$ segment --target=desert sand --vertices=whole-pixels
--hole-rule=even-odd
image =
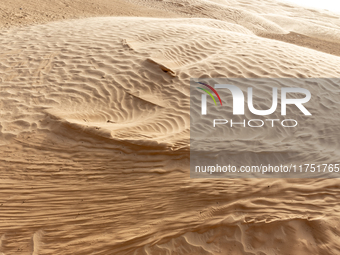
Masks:
[[[340,77],[340,16],[325,10],[315,10],[269,0],[254,1],[228,0],[210,0],[52,1],[1,1],[0,60],[0,254],[106,254],[173,254],[281,255],[340,254],[339,236],[340,232],[339,213],[340,183],[338,179],[190,179],[189,170],[190,133],[189,98],[190,77],[276,78],[293,77],[299,78]],[[311,147],[315,159],[325,154],[339,161],[339,139],[329,139],[328,133],[339,129],[339,115],[332,115],[335,124],[322,132],[307,132],[307,136],[296,142]],[[330,110],[339,109],[340,88],[331,86],[324,90],[321,110],[325,117]],[[255,147],[245,145],[235,148],[235,152],[254,151]],[[263,135],[263,151],[273,150],[266,141]],[[316,84],[313,93],[319,93],[322,85]],[[301,154],[301,161],[307,155]]]

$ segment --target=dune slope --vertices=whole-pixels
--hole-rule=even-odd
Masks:
[[[188,179],[189,77],[205,76],[210,77],[336,77],[339,58],[307,49],[256,37],[251,31],[237,25],[211,20],[200,21],[189,19],[175,20],[143,18],[95,18],[84,20],[48,24],[13,30],[2,34],[1,89],[1,117],[3,194],[9,194],[2,197],[2,237],[1,248],[5,255],[19,249],[22,253],[52,254],[81,254],[94,252],[98,254],[166,254],[169,250],[179,254],[218,254],[226,249],[237,254],[287,254],[299,248],[301,254],[319,253],[339,249],[334,240],[338,234],[333,222],[336,216],[337,182],[333,180],[277,181],[270,183],[265,180],[192,180]],[[318,234],[321,227],[327,231],[327,246],[323,245],[325,237]],[[292,246],[286,247],[285,242],[294,242]],[[288,62],[281,55],[289,56]]]
[[[236,11],[241,7],[234,1],[234,7],[227,7],[220,1],[182,1],[182,5],[190,4],[206,17],[175,18],[102,17],[56,22],[1,31],[0,88],[0,167],[1,173],[0,218],[0,254],[230,254],[337,254],[340,250],[337,240],[339,233],[339,182],[335,179],[226,179],[206,180],[189,178],[189,84],[190,77],[339,77],[340,57],[316,50],[262,37],[265,33],[285,36],[289,29],[251,10]],[[326,133],[311,133],[309,141],[313,141],[336,160],[338,156],[339,140],[328,141]],[[323,95],[324,111],[338,107],[339,87],[329,85],[330,92]],[[170,9],[178,16],[179,1],[149,4],[154,8]],[[235,152],[254,149],[254,147],[235,147]],[[317,84],[311,94],[319,92],[323,85]],[[339,129],[336,121],[332,131]],[[317,143],[324,138],[328,143]],[[236,19],[227,18],[236,14]]]

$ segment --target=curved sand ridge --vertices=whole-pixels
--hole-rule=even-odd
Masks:
[[[178,254],[330,254],[338,251],[339,224],[336,219],[339,208],[338,184],[336,180],[273,180],[271,184],[266,180],[189,180],[188,152],[189,148],[189,77],[339,77],[339,57],[285,43],[257,37],[248,29],[236,24],[208,19],[94,18],[82,20],[60,22],[6,31],[0,35],[2,57],[0,61],[1,99],[1,159],[3,197],[1,203],[1,252],[8,254],[18,251],[27,254]],[[324,112],[338,106],[339,90],[330,84],[316,84],[314,93],[318,93],[324,87],[333,92],[323,95]],[[321,139],[325,134],[309,132],[310,139]],[[239,151],[255,149],[234,146]],[[340,145],[333,141],[334,152]]]
[[[3,135],[9,137],[25,130],[29,131],[37,129],[43,113],[63,125],[67,125],[109,138],[130,140],[134,142],[141,140],[156,140],[172,144],[188,133],[188,77],[336,77],[339,73],[336,68],[339,62],[338,58],[303,48],[256,37],[248,30],[234,24],[219,21],[196,19],[179,19],[175,20],[122,18],[97,18],[92,19],[51,24],[16,30],[4,34],[2,46],[4,54],[2,79],[4,100],[16,97],[8,103],[15,106],[16,111],[4,112],[9,117],[3,123]]]

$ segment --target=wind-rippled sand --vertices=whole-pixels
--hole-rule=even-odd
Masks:
[[[242,1],[151,1],[135,1],[136,6],[150,6],[182,17],[172,18],[102,17],[65,21],[0,31],[0,171],[0,254],[174,254],[252,254],[256,255],[307,254],[340,254],[339,235],[339,179],[189,179],[189,77],[287,77],[340,77],[339,38],[339,17],[329,12],[314,11],[269,1],[246,3]],[[334,160],[339,156],[339,139],[330,141],[326,129],[324,133],[311,132],[303,142],[320,147],[320,152],[328,151]],[[321,111],[327,113],[339,107],[340,89],[335,85],[319,96],[324,98]],[[339,115],[333,114],[335,124],[327,130],[333,133],[338,130]],[[236,150],[254,152],[252,147],[243,147]],[[312,95],[321,90],[320,84],[316,84]]]

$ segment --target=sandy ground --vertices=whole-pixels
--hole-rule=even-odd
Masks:
[[[339,56],[340,22],[339,17],[327,11],[311,10],[267,0],[257,1],[217,0],[111,1],[21,1],[1,2],[0,61],[0,171],[0,254],[106,254],[227,254],[282,255],[339,254],[339,181],[335,179],[224,179],[206,180],[189,178],[189,77],[324,77],[340,77],[340,60]],[[329,137],[328,132],[336,131],[339,124],[336,120],[333,126],[298,141],[316,147],[338,159],[339,141],[337,137]],[[334,86],[323,94],[324,101],[321,110],[325,116],[338,107],[339,88]],[[253,147],[245,146],[234,150],[245,151],[254,151]],[[316,84],[312,94],[322,90],[321,84]],[[117,17],[97,17],[82,19],[91,16],[121,16]]]
[[[0,27],[7,28],[14,26],[21,26],[44,23],[52,21],[99,16],[116,16],[159,17],[176,17],[176,13],[169,13],[163,10],[153,8],[151,5],[147,6],[137,5],[130,1],[122,0],[77,0],[73,1],[65,0],[51,0],[47,1],[39,0],[29,0],[25,1],[19,0],[10,1],[6,0],[0,2]]]

